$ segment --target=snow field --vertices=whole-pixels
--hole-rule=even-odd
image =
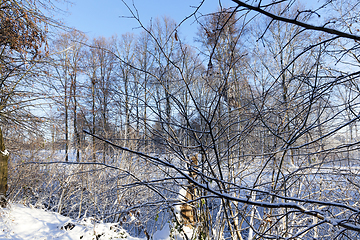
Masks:
[[[131,237],[125,230],[113,223],[96,223],[93,218],[85,218],[77,221],[61,215],[57,213],[45,211],[45,210],[28,207],[21,204],[9,204],[9,207],[4,209],[0,208],[0,239],[23,240],[31,240],[35,239],[42,240],[50,240],[54,239],[69,240],[101,240],[116,239],[139,240],[146,240],[146,238]],[[168,222],[162,229],[154,233],[151,239],[158,240],[182,240],[183,238],[180,234],[171,229],[170,225]],[[186,228],[186,233],[191,237],[191,229]]]

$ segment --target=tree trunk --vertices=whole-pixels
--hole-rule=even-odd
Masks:
[[[183,220],[184,225],[189,227],[192,228],[195,224],[195,220],[194,216],[195,210],[193,207],[194,203],[190,203],[192,204],[184,203],[180,208],[180,213]],[[197,194],[196,191],[195,185],[190,182],[189,183],[189,184],[186,191],[185,201],[193,200],[195,199]],[[197,174],[196,173],[192,168],[196,168],[198,164],[198,160],[196,155],[193,155],[190,160],[189,173],[189,177],[193,179],[196,179]]]
[[[92,134],[96,135],[95,134],[96,117],[95,108],[95,86],[96,82],[95,77],[95,71],[93,72],[92,85]],[[92,161],[95,162],[96,162],[96,158],[95,137],[92,137]]]
[[[6,198],[6,192],[8,188],[7,182],[8,174],[8,159],[9,155],[7,150],[5,148],[1,128],[0,129],[0,207],[6,207],[7,203]]]

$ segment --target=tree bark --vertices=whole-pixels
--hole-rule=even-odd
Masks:
[[[0,129],[0,207],[6,207],[7,203],[6,196],[6,192],[8,188],[7,182],[8,174],[8,159],[9,155],[7,150],[5,149],[5,145],[3,139],[1,128]]]
[[[195,210],[193,207],[194,203],[190,204],[186,203],[180,207],[180,213],[183,220],[184,225],[189,227],[192,228],[195,224],[195,220],[194,216]],[[195,199],[197,194],[195,185],[190,182],[187,188],[185,199],[185,201],[193,200]],[[196,168],[198,164],[198,160],[196,155],[195,155],[190,158],[189,174],[190,178],[195,179],[196,179],[197,174],[196,173],[192,168]]]

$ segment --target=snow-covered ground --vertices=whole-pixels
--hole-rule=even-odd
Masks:
[[[67,239],[97,240],[114,239],[145,240],[148,238],[138,238],[129,236],[125,230],[113,223],[96,223],[90,218],[83,219],[79,221],[74,220],[56,213],[48,212],[44,210],[32,208],[19,204],[10,204],[10,207],[4,209],[0,208],[0,239],[11,239],[16,240],[37,239],[41,240],[60,239],[68,240]],[[170,240],[170,234],[169,225],[166,225],[162,230],[155,233],[152,239],[157,240]],[[179,236],[175,236],[175,239],[183,239]]]

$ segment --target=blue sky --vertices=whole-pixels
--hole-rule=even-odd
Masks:
[[[99,36],[109,37],[115,34],[119,36],[127,32],[132,32],[137,33],[141,30],[136,29],[139,25],[134,19],[130,19],[122,16],[131,16],[129,11],[121,0],[73,0],[73,4],[67,4],[59,6],[64,10],[68,10],[68,14],[60,16],[66,25],[73,27],[86,33],[91,38]],[[141,20],[146,25],[153,19],[157,17],[167,16],[172,18],[178,23],[193,12],[196,6],[200,4],[201,0],[183,0],[179,1],[173,0],[126,0],[127,4],[133,8],[132,4],[134,3],[138,11]],[[196,35],[197,27],[196,23],[192,24],[195,19],[189,19],[180,29],[180,33],[190,43]],[[214,0],[207,0],[200,11],[203,15],[217,10],[219,2]]]
[[[140,33],[139,25],[135,19],[126,18],[132,15],[121,0],[68,0],[74,2],[58,6],[69,13],[59,16],[68,27],[73,27],[86,33],[90,39],[98,36],[110,37],[115,34],[119,36],[127,32]],[[194,12],[194,6],[198,6],[202,0],[124,0],[134,10],[133,3],[136,7],[142,22],[146,27],[153,18],[167,16],[179,23],[187,16]],[[191,44],[196,36],[198,29],[198,24],[194,22],[194,18],[191,18],[182,25],[179,32],[182,39]],[[228,7],[236,5],[230,0],[206,0],[200,9],[198,13],[205,14],[213,12],[219,9],[219,1],[223,7]],[[302,0],[306,5],[319,4],[316,0]],[[323,3],[325,0],[321,0]]]

